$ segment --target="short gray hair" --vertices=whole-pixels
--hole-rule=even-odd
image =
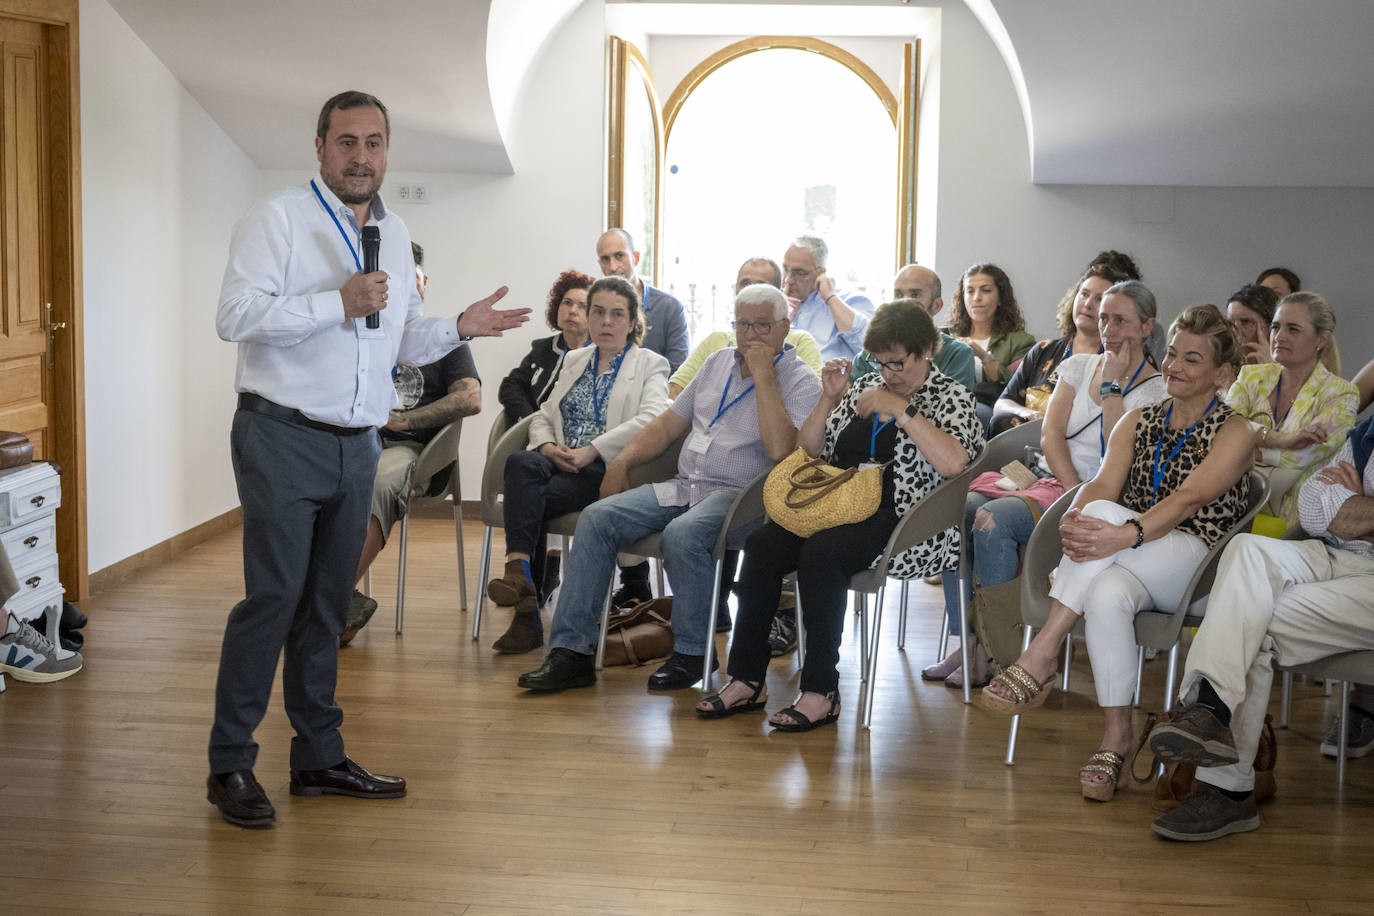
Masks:
[[[1103,302],[1108,296],[1120,295],[1130,299],[1133,303],[1138,318],[1143,324],[1146,320],[1157,318],[1157,303],[1154,295],[1140,280],[1125,280],[1112,285],[1102,295]],[[1151,356],[1156,366],[1161,364],[1166,352],[1167,343],[1163,329],[1157,321],[1142,345],[1146,353]]]
[[[826,268],[828,257],[828,247],[825,241],[819,237],[806,235],[799,235],[793,239],[792,246],[807,249],[811,253],[815,268]]]
[[[773,306],[773,320],[778,321],[785,319],[788,315],[789,305],[787,298],[780,290],[775,287],[764,284],[753,284],[740,291],[735,298],[735,306],[764,304]]]

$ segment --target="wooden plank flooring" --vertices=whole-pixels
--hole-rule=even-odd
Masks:
[[[1200,845],[1166,843],[1150,834],[1149,790],[1127,790],[1107,806],[1080,800],[1075,773],[1101,734],[1084,651],[1076,653],[1073,689],[1024,719],[1016,767],[1003,765],[1007,721],[961,703],[958,692],[920,682],[919,669],[934,657],[941,592],[917,583],[907,652],[896,650],[896,599],[889,599],[872,732],[856,725],[857,664],[848,632],[841,683],[848,706],[838,727],[803,735],[770,734],[759,715],[702,723],[690,711],[698,691],[655,696],[643,688],[650,669],[609,669],[595,687],[554,696],[527,696],[513,681],[540,658],[495,656],[488,645],[505,628],[508,610],[491,613],[479,644],[470,641],[471,615],[457,611],[450,525],[439,519],[413,522],[405,634],[393,635],[394,557],[384,552],[373,579],[382,606],[372,624],[342,656],[339,689],[349,752],[366,766],[408,777],[409,797],[395,802],[292,798],[287,792],[288,725],[277,696],[257,736],[262,746],[256,772],[279,810],[276,829],[249,832],[225,825],[204,799],[205,753],[223,619],[242,591],[237,529],[89,600],[86,669],[66,682],[41,687],[12,681],[0,702],[0,911],[103,913],[561,913],[904,914],[929,911],[1048,913],[1157,912],[1204,908],[1269,913],[1370,911],[1374,841],[1374,759],[1353,761],[1342,789],[1316,745],[1335,707],[1317,686],[1296,685],[1293,729],[1279,731],[1278,799],[1263,808],[1260,832]],[[795,660],[787,657],[770,669],[771,709],[786,705],[796,688]],[[1146,702],[1158,709],[1166,663],[1147,664]],[[467,544],[474,591],[481,529],[469,524]]]

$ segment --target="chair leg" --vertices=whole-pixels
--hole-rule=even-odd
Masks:
[[[885,594],[885,587],[880,587],[875,600],[871,639],[871,655],[868,668],[868,675],[867,692],[864,699],[862,724],[865,729],[871,729],[872,711],[876,686],[876,664],[879,648],[883,609]]]
[[[938,656],[936,660],[937,664],[946,657],[948,650],[948,642],[950,633],[947,620],[942,613],[940,620],[940,625],[941,629],[938,644]]]
[[[1010,723],[1007,750],[1004,762],[1008,766],[1014,766],[1014,757],[1019,727],[1020,714],[1013,715]],[[1022,655],[1027,651],[1033,635],[1033,626],[1023,625]]]
[[[805,634],[804,617],[799,587],[794,593],[795,603],[794,607],[797,636],[798,665],[800,669],[805,666]]]
[[[667,593],[664,568],[662,558],[654,559],[656,574],[656,579],[658,588],[657,593],[659,597],[664,597]]]
[[[1348,739],[1349,681],[1341,681],[1340,700],[1340,709],[1338,717],[1338,786],[1344,783]]]
[[[1333,680],[1328,678],[1324,680],[1324,695],[1331,698],[1333,690]]]
[[[1289,718],[1291,705],[1292,683],[1292,671],[1283,671],[1281,679],[1281,709],[1280,728],[1287,728],[1289,723]]]
[[[907,622],[908,599],[909,587],[910,583],[908,579],[902,581],[899,605],[899,626],[897,646],[900,652],[905,650],[905,637]]]
[[[599,627],[599,632],[594,664],[597,671],[601,670],[603,666],[606,640],[608,633],[609,616],[611,605],[611,599],[615,586],[615,576],[613,572],[603,605]]]
[[[861,659],[861,690],[866,688],[869,674],[869,623],[867,601],[867,595],[863,593],[853,593],[854,597],[854,604],[860,631]]]
[[[409,518],[408,514],[401,516],[398,544],[398,567],[397,590],[395,618],[395,634],[400,635],[403,629],[405,590],[405,581],[408,539],[408,524]]]
[[[1143,646],[1138,646],[1137,671],[1133,699],[1133,706],[1140,707],[1141,703],[1142,682],[1143,676],[1143,669],[1145,650]]]
[[[455,497],[454,504],[455,534],[460,604],[461,611],[465,613],[468,608],[468,598],[466,572],[464,555],[463,520],[461,501]]]
[[[960,642],[962,673],[962,691],[963,701],[966,705],[971,703],[971,693],[970,660],[968,652],[970,627],[968,614],[969,598],[967,583],[961,569],[959,575],[959,582]],[[943,644],[941,650],[941,660],[945,654]],[[948,624],[945,629],[948,635]]]
[[[1166,674],[1165,695],[1163,708],[1165,713],[1171,712],[1173,705],[1179,657],[1180,643],[1176,641],[1169,652]]]
[[[1061,684],[1061,691],[1068,692],[1070,685],[1070,677],[1073,649],[1073,640],[1072,631],[1065,637],[1064,660],[1064,667]]]
[[[713,685],[712,676],[712,662],[715,649],[715,629],[723,575],[723,555],[715,559],[713,584],[708,621],[706,648],[704,653],[703,676],[701,682],[704,690],[710,691]]]
[[[372,588],[371,587],[372,573],[370,565],[369,567],[365,572],[363,578],[363,593],[369,597],[371,597]]]
[[[486,601],[485,583],[489,580],[491,569],[491,554],[494,529],[491,525],[486,525],[484,530],[481,560],[479,566],[479,594],[475,602],[475,609],[472,639],[478,641],[483,611]]]

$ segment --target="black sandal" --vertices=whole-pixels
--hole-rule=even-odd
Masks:
[[[822,726],[834,723],[839,719],[841,704],[839,690],[824,694],[824,698],[830,702],[830,708],[826,715],[814,721],[798,711],[795,704],[801,700],[801,693],[793,705],[780,710],[778,714],[785,714],[791,717],[794,721],[790,723],[777,723],[770,721],[770,725],[776,730],[786,732],[801,732],[813,730]]]
[[[721,698],[721,693],[737,680],[732,678],[722,687],[721,691],[704,698],[703,702],[710,703],[710,709],[695,708],[699,717],[707,719],[717,719],[732,716],[739,713],[759,710],[765,707],[767,699],[766,683],[763,679],[755,686],[752,694],[746,699],[729,706],[725,705]],[[747,687],[750,682],[742,681]]]

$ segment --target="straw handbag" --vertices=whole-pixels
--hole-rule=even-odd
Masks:
[[[840,469],[808,456],[804,449],[799,448],[777,465],[765,480],[763,492],[764,507],[770,519],[787,530],[801,537],[809,537],[818,531],[867,519],[876,512],[881,502],[883,465],[862,469]]]

